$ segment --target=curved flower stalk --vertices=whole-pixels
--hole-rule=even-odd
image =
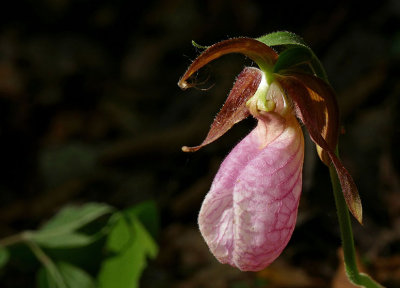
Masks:
[[[228,53],[240,53],[252,59],[261,69],[246,67],[239,75],[226,101],[214,120],[204,141],[198,146],[181,148],[186,152],[193,152],[221,137],[226,132],[236,123],[251,115],[257,119],[258,124],[229,154],[223,162],[202,205],[198,220],[200,230],[211,251],[221,263],[226,263],[245,271],[257,271],[263,269],[278,257],[289,241],[295,225],[302,183],[302,171],[304,152],[304,140],[300,123],[306,127],[312,140],[316,145],[319,157],[337,176],[345,204],[356,219],[361,223],[362,219],[361,203],[355,183],[335,153],[338,140],[339,117],[335,95],[328,83],[319,77],[325,78],[323,69],[315,55],[292,34],[277,32],[278,38],[271,38],[267,35],[258,39],[238,38],[220,42],[209,47],[195,59],[177,84],[183,89],[193,86],[188,80],[198,70],[208,63]],[[286,45],[286,49],[278,55],[271,47],[264,43],[268,42]],[[354,253],[354,245],[351,241],[349,253]]]

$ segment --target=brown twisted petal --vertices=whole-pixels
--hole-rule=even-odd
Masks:
[[[232,53],[241,53],[253,60],[261,67],[266,65],[272,67],[275,63],[277,61],[278,55],[273,49],[259,41],[249,38],[241,37],[243,38],[236,38],[222,41],[211,46],[207,49],[195,59],[181,78],[178,83],[178,84],[183,90],[192,86],[186,82],[195,72],[210,62],[224,55]]]
[[[339,133],[339,111],[335,95],[331,87],[322,80],[312,75],[298,73],[287,76],[294,80],[292,81],[293,85],[301,86],[307,91],[303,92],[309,96],[307,97],[298,99],[295,103],[302,106],[297,107],[297,109],[306,109],[312,117],[315,128],[331,148],[334,152],[337,144]],[[328,167],[332,161],[329,156],[317,142],[317,151],[320,158]],[[303,112],[297,115],[304,123],[304,119],[301,119]]]
[[[319,146],[322,153],[322,159],[326,165],[333,164],[336,170],[347,205],[350,211],[357,220],[362,224],[362,208],[360,199],[357,188],[351,176],[334,152],[336,148],[338,131],[338,119],[336,102],[334,98],[334,95],[323,81],[313,76],[301,74],[295,74],[292,76],[277,76],[276,79],[280,84],[285,92],[293,102],[295,106],[297,117],[303,122],[307,129],[313,142]],[[326,156],[330,161],[326,163]]]
[[[262,75],[261,71],[258,68],[246,67],[239,75],[227,99],[219,113],[218,113],[211,126],[207,136],[203,142],[199,145],[194,147],[189,147],[185,146],[181,148],[185,152],[194,152],[216,140],[229,130],[233,125],[249,116],[249,112],[246,106],[246,103],[249,98],[254,95],[261,81]]]

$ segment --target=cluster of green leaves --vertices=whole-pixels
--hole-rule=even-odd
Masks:
[[[68,206],[63,209],[39,229],[34,231],[27,231],[0,240],[0,268],[4,269],[13,257],[13,250],[15,246],[21,246],[28,247],[31,254],[35,257],[41,265],[37,272],[37,288],[91,288],[95,287],[106,288],[118,287],[123,288],[137,288],[142,271],[146,268],[148,258],[154,258],[158,252],[158,248],[154,239],[158,230],[158,212],[154,202],[145,202],[136,206],[120,211],[106,204],[98,203],[91,203],[81,206]],[[88,267],[87,263],[92,263]]]

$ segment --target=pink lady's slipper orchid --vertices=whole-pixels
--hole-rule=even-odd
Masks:
[[[251,115],[258,120],[257,126],[230,153],[223,162],[202,205],[198,220],[201,233],[213,254],[222,263],[226,263],[245,271],[257,271],[263,269],[277,258],[288,243],[295,226],[302,185],[302,172],[304,153],[304,139],[299,120],[307,128],[311,138],[316,144],[319,157],[327,165],[335,166],[348,207],[355,217],[361,222],[361,205],[356,187],[350,175],[335,154],[338,136],[338,111],[335,97],[329,85],[314,75],[288,69],[281,73],[272,72],[280,56],[274,50],[260,41],[248,38],[238,38],[220,42],[208,48],[193,62],[177,84],[184,89],[192,86],[187,81],[195,72],[209,62],[225,54],[232,53],[242,53],[257,63],[260,69],[247,67],[239,75],[225,103],[215,119],[206,138],[201,145],[194,147],[183,147],[184,152],[195,151],[219,138],[236,123]]]

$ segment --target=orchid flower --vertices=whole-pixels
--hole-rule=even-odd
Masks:
[[[302,172],[304,153],[304,138],[301,125],[305,126],[312,140],[316,145],[318,155],[322,162],[336,171],[347,207],[358,221],[362,223],[362,207],[356,186],[351,176],[341,162],[336,153],[339,131],[339,115],[335,95],[327,81],[321,66],[315,64],[316,56],[296,39],[298,45],[284,45],[285,49],[279,54],[269,46],[277,44],[290,44],[281,39],[277,42],[267,36],[258,39],[244,38],[236,38],[223,41],[209,47],[194,60],[177,84],[183,89],[194,86],[188,80],[197,71],[209,62],[229,53],[241,53],[253,60],[259,68],[247,67],[240,73],[226,101],[211,126],[208,134],[203,142],[198,146],[181,148],[186,152],[193,152],[218,139],[235,124],[251,115],[257,119],[257,125],[240,143],[236,145],[222,163],[204,200],[198,218],[200,231],[211,251],[221,263],[226,263],[245,271],[257,271],[266,267],[278,257],[289,241],[295,226],[302,185]]]

